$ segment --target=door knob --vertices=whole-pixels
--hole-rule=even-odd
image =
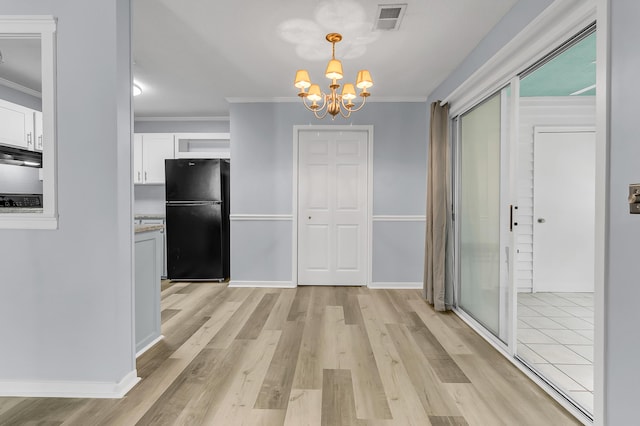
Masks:
[[[537,221],[539,223],[544,223],[547,221],[543,218],[538,218]]]

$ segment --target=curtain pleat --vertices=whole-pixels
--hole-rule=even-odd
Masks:
[[[430,133],[428,153],[426,229],[424,288],[426,300],[437,310],[442,311],[451,309],[453,299],[451,277],[451,257],[452,253],[451,210],[451,172],[450,149],[448,137],[449,123],[449,105],[440,106],[440,102],[432,102],[430,112]]]

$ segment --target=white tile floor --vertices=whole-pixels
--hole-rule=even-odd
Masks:
[[[518,355],[571,397],[586,410],[593,413],[593,332],[594,328],[593,293],[518,293]]]

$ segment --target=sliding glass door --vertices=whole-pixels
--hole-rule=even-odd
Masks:
[[[459,281],[457,306],[506,344],[509,326],[508,315],[508,288],[506,268],[506,251],[504,235],[503,194],[505,185],[503,185],[505,160],[505,149],[507,145],[507,111],[509,90],[505,88],[458,118],[457,140],[458,166],[457,204],[458,232],[458,271]]]

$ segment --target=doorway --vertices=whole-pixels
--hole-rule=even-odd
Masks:
[[[369,132],[365,130],[300,130],[297,134],[297,277],[299,285],[361,286],[367,284],[369,241],[369,202],[368,187],[369,165]]]

